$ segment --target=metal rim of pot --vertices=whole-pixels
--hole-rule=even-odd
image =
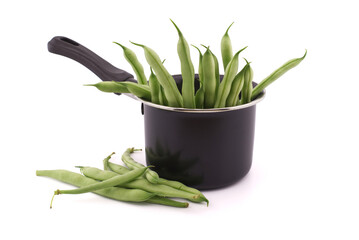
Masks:
[[[148,106],[149,106],[164,110],[177,112],[194,113],[199,113],[197,114],[204,113],[216,113],[221,112],[232,111],[247,108],[255,105],[264,99],[266,92],[264,89],[261,94],[255,98],[255,99],[248,103],[236,106],[221,108],[198,109],[184,108],[173,107],[162,105],[161,105],[146,101],[131,94],[125,94],[139,101]]]

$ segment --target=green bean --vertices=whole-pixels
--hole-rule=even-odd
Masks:
[[[240,104],[245,104],[250,102],[251,100],[251,98],[253,86],[252,87],[253,71],[251,67],[250,68],[250,63],[245,59],[247,63],[247,67],[244,72],[244,82],[241,97]]]
[[[99,90],[103,92],[118,93],[130,93],[130,92],[126,86],[120,82],[110,81],[103,81],[105,82],[101,82],[94,84],[86,84],[83,86],[93,86],[97,88]]]
[[[158,79],[158,80],[163,87],[164,92],[167,100],[168,100],[168,105],[172,107],[183,107],[183,99],[178,89],[175,81],[171,75],[166,69],[163,65],[158,55],[151,49],[144,45],[139,44],[131,42],[135,45],[142,47],[144,50],[146,59],[149,64],[153,69]]]
[[[106,157],[103,161],[104,170],[110,170],[110,166],[109,168],[108,163],[111,158],[115,153],[116,152],[112,152],[109,156]]]
[[[201,109],[205,108],[204,107],[204,89],[203,85],[197,90],[195,98],[196,104],[196,108]]]
[[[209,50],[212,55],[214,60],[215,68],[216,84],[216,95],[217,93],[220,82],[220,80],[219,65],[218,60],[214,53],[208,48],[208,50]],[[203,47],[207,48],[205,45],[201,44]]]
[[[187,42],[182,33],[176,24],[170,19],[173,24],[178,32],[179,38],[177,46],[177,50],[179,58],[181,63],[182,83],[182,90],[183,104],[185,108],[195,108],[195,99],[194,82],[195,76],[193,64],[191,60],[189,47]]]
[[[199,81],[202,85],[203,81],[203,74],[202,61],[203,57],[202,53],[198,47],[194,45],[190,45],[192,46],[198,50],[199,54],[199,66],[198,71]]]
[[[129,155],[135,151],[137,151],[137,149],[132,148],[128,148],[123,154],[121,158],[124,163],[125,163],[127,167],[131,169],[131,170],[139,168],[144,168],[145,166],[135,161],[134,160],[134,159]],[[147,169],[145,173],[145,176],[149,182],[154,183],[158,183],[158,181],[159,177],[157,173],[149,169]]]
[[[130,82],[123,82],[132,94],[136,95],[138,97],[143,99],[147,101],[151,101],[151,94],[150,87],[147,85],[141,85],[136,83]]]
[[[146,201],[146,202],[158,204],[170,206],[181,208],[186,208],[190,205],[186,202],[182,202],[176,201],[163,197],[158,196],[154,196]]]
[[[228,32],[230,28],[233,24],[233,22],[227,29],[223,37],[222,36],[221,45],[221,50],[223,65],[225,73],[227,70],[226,71],[227,66],[231,60],[233,55],[232,46],[230,38],[228,34]]]
[[[105,159],[103,163],[104,167],[104,170],[107,170],[112,171],[119,174],[124,174],[130,171],[132,170],[125,167],[118,164],[117,164],[110,162],[108,161],[110,160]]]
[[[133,51],[119,43],[115,42],[114,43],[120,46],[123,50],[124,55],[126,60],[129,62],[135,73],[139,84],[146,85],[147,85],[147,79],[145,75],[143,66],[142,65],[138,60],[137,56],[136,55]]]
[[[216,88],[215,86],[216,90],[215,95],[217,95],[218,90],[220,82],[219,66],[218,60],[216,56],[215,56],[211,50],[210,51],[213,57],[215,65],[215,70],[216,84]]]
[[[120,185],[119,187],[123,187],[132,189],[140,189],[149,192],[154,193],[158,196],[165,197],[183,198],[194,202],[201,202],[204,200],[200,196],[200,194],[195,194],[173,188],[162,184],[152,184],[147,180],[142,178],[138,178],[126,183]],[[97,168],[89,167],[82,167],[81,172],[87,177],[92,178],[96,180],[103,181],[107,181],[116,177],[123,176],[111,171],[101,170]]]
[[[304,56],[300,58],[297,58],[290,60],[284,64],[279,68],[273,72],[267,77],[258,84],[253,90],[251,99],[253,100],[254,99],[269,85],[284,74],[291,69],[295,67],[306,57],[307,51],[306,49]]]
[[[203,193],[198,190],[194,188],[189,187],[180,182],[176,181],[159,178],[159,184],[165,185],[173,188],[179,190],[193,194],[195,194],[199,196],[198,201],[200,202],[204,201],[207,203],[207,207],[209,204],[209,200],[205,197]]]
[[[158,183],[159,184],[165,185],[173,188],[179,190],[198,195],[201,197],[197,200],[206,201],[208,206],[209,202],[208,199],[198,190],[194,188],[189,187],[177,181],[167,180],[168,179],[159,178]],[[129,171],[131,171],[125,167],[122,166],[111,162],[109,162],[110,158],[106,158],[103,163],[104,165],[104,169],[110,170],[116,173],[120,174],[124,174],[128,172]]]
[[[162,86],[160,86],[159,93],[160,102],[162,102],[162,105],[167,106],[168,106],[168,102],[165,96],[164,91]]]
[[[231,89],[226,101],[226,106],[228,107],[232,106],[236,106],[239,99],[239,95],[243,87],[244,81],[244,74],[245,70],[247,67],[247,65],[243,67],[243,68],[235,77],[232,84]]]
[[[164,95],[162,91],[162,87],[158,81],[157,77],[156,76],[153,72],[152,68],[150,67],[151,74],[150,75],[149,79],[149,83],[151,91],[151,102],[162,105],[165,105]],[[166,61],[164,60],[161,62],[163,63]]]
[[[216,101],[214,107],[216,108],[220,108],[225,107],[226,103],[226,100],[229,94],[233,80],[237,73],[238,69],[238,57],[240,53],[241,52],[248,47],[244,47],[244,48],[240,50],[233,56],[232,60],[228,63],[226,72],[225,73],[222,81],[219,86]]]
[[[135,202],[142,202],[146,201],[156,195],[139,189],[128,189],[116,187],[108,187],[110,188],[101,189],[93,192],[97,194],[106,197],[122,201]],[[78,187],[84,187],[93,184],[98,183],[97,181],[90,178],[85,177],[80,174],[65,170],[37,170],[36,173],[37,176],[44,176],[52,178]],[[50,208],[52,207],[50,204]]]
[[[204,95],[203,78],[203,71],[202,62],[203,56],[199,48],[193,45],[192,46],[198,50],[199,54],[199,64],[198,73],[200,85],[199,89],[197,91],[195,96],[196,108],[203,109],[204,99]]]
[[[215,68],[215,64],[213,56],[209,50],[209,46],[206,51],[203,55],[202,63],[203,73],[204,98],[204,107],[207,108],[213,108],[215,101],[216,95],[215,97],[216,91],[216,81]]]
[[[144,174],[144,172],[149,168],[147,167],[145,168],[139,168],[129,172],[123,175],[117,175],[117,176],[102,182],[98,182],[84,187],[76,188],[78,189],[63,190],[59,190],[59,189],[55,191],[55,195],[64,194],[79,194],[91,192],[109,187],[120,186],[125,183],[129,182],[140,176]]]
[[[151,101],[151,94],[150,87],[147,85],[141,85],[136,83],[130,82],[125,82],[103,81],[105,82],[101,82],[94,84],[85,84],[85,86],[93,86],[97,88],[99,90],[104,92],[121,93],[126,93],[130,92],[138,97],[143,99],[147,101]]]
[[[154,104],[159,104],[163,105],[163,102],[162,97],[160,91],[160,89],[161,85],[160,85],[156,76],[153,72],[152,68],[150,68],[151,73],[149,79],[149,84],[151,92],[151,102],[156,103]]]

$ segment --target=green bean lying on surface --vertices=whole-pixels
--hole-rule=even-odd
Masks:
[[[110,179],[106,179],[106,181],[94,183],[94,184],[89,185],[75,189],[65,190],[59,190],[59,189],[54,192],[54,197],[55,195],[66,194],[79,194],[91,192],[102,189],[119,185],[124,184],[128,182],[132,181],[143,174],[147,169],[148,167],[144,168],[139,168],[135,170],[131,171],[126,174],[122,175],[119,175]]]
[[[198,195],[201,197],[197,200],[206,201],[208,206],[209,202],[207,198],[198,190],[194,188],[189,187],[180,182],[176,181],[159,178],[158,180],[158,184],[166,185],[175,189]],[[103,160],[103,165],[105,170],[109,170],[119,174],[125,174],[127,173],[131,170],[123,166],[110,162],[111,156],[114,154],[111,154]]]
[[[130,148],[128,148],[123,154],[121,158],[122,160],[126,165],[126,166],[132,170],[140,168],[141,169],[145,166],[135,161],[134,160],[130,155],[132,153],[136,151],[140,151],[138,149]],[[157,173],[149,169],[147,169],[145,175],[145,176],[149,182],[154,183],[158,183],[159,179],[159,177]]]
[[[94,191],[93,193],[109,198],[121,201],[130,202],[145,202],[158,204],[176,207],[183,208],[189,207],[187,202],[181,202],[166,198],[155,195],[157,194],[147,192],[140,189],[128,189],[120,187],[109,187]],[[37,176],[43,176],[55,179],[60,181],[66,183],[79,187],[83,187],[94,184],[98,183],[98,181],[84,176],[80,174],[65,170],[37,170],[36,173]],[[52,205],[49,206],[52,208]]]
[[[65,170],[40,170],[36,171],[36,176],[45,176],[79,187],[78,189],[62,190],[56,190],[54,195],[65,194],[77,194],[91,192],[110,198],[122,201],[135,202],[144,202],[153,203],[182,208],[188,207],[188,203],[176,201],[168,198],[169,197],[186,199],[196,203],[207,202],[207,207],[209,202],[199,190],[188,187],[181,183],[176,181],[170,181],[159,177],[158,184],[151,183],[145,178],[141,177],[150,167],[145,167],[132,159],[130,165],[136,165],[133,170],[120,165],[108,162],[115,153],[113,152],[103,160],[104,171],[93,167],[79,167],[84,176],[80,174]],[[128,148],[123,155],[127,159],[130,153],[134,152],[135,148]],[[53,197],[51,200],[50,208],[52,208]]]
[[[161,184],[154,184],[143,178],[138,178],[120,185],[120,187],[132,189],[140,189],[152,193],[154,193],[159,196],[164,197],[184,198],[193,202],[202,202],[203,200],[201,199],[199,194],[194,194],[183,191],[178,190],[168,186]],[[97,168],[89,167],[81,167],[81,173],[85,176],[96,180],[103,181],[107,181],[122,175],[119,174],[112,171],[102,170]],[[131,172],[133,171],[128,171]]]
[[[93,192],[99,195],[118,200],[122,201],[139,202],[144,202],[156,195],[153,193],[149,193],[145,191],[138,189],[128,189],[116,187],[110,187],[108,188],[100,189]],[[48,177],[79,187],[84,187],[89,185],[98,183],[98,181],[86,177],[80,174],[65,170],[37,170],[36,173],[37,176],[44,176]],[[50,208],[52,207],[50,204]]]

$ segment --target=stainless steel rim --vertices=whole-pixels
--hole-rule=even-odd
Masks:
[[[201,109],[197,109],[181,108],[172,107],[155,104],[154,103],[143,100],[131,94],[124,94],[139,101],[148,106],[154,107],[160,109],[177,112],[196,113],[213,113],[231,111],[247,108],[255,105],[264,99],[266,93],[264,89],[261,94],[254,100],[249,103],[241,105],[231,107],[221,108]]]

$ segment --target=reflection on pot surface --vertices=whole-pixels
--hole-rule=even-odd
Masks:
[[[179,181],[192,186],[200,184],[203,180],[203,174],[201,174],[201,168],[198,163],[199,163],[198,158],[187,158],[183,157],[180,150],[175,152],[171,152],[170,149],[163,146],[157,140],[155,147],[151,148],[146,148],[146,156],[148,164],[155,166],[153,169],[163,178]],[[192,171],[197,172],[194,175]]]

